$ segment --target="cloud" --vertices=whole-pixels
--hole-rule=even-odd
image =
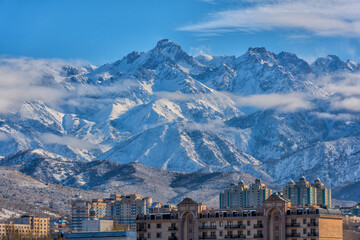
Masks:
[[[357,0],[320,0],[316,1],[310,0],[299,1],[293,0],[279,0],[277,1],[250,1],[251,4],[244,4],[243,7],[233,10],[220,11],[209,15],[205,21],[198,23],[181,27],[177,30],[184,31],[216,33],[227,31],[258,31],[278,29],[299,29],[308,31],[320,36],[333,36],[360,37],[360,2]]]
[[[0,132],[0,142],[3,141],[7,141],[9,138],[7,134],[3,132]]]
[[[48,133],[46,133],[41,136],[41,137],[43,141],[47,144],[56,144],[63,145],[78,149],[96,149],[101,147],[87,141],[79,139],[74,137],[68,136],[59,136],[54,134]]]
[[[40,101],[51,108],[62,111],[64,107],[74,108],[78,107],[86,111],[86,107],[98,108],[100,109],[112,102],[115,95],[120,95],[125,92],[130,91],[134,86],[138,86],[135,80],[124,80],[105,85],[78,84],[74,84],[69,88],[67,88],[64,69],[65,66],[74,66],[72,62],[68,62],[57,59],[45,59],[17,58],[0,58],[0,113],[9,113],[18,112],[22,104],[26,101]],[[76,64],[81,64],[81,61],[77,61]]]
[[[259,108],[264,109],[268,109],[273,108],[283,112],[292,112],[297,111],[303,109],[311,109],[313,106],[311,101],[307,100],[305,94],[297,93],[291,93],[287,94],[270,94],[254,95],[243,97],[237,95],[234,99],[236,106],[250,106]]]
[[[336,110],[345,110],[353,112],[360,112],[360,75],[357,73],[345,73],[337,74],[331,77],[331,84],[326,85],[327,91],[331,92],[331,96],[329,100],[331,109]]]
[[[39,60],[24,58],[12,58],[8,59],[0,58],[0,113],[6,113],[10,111],[14,111],[16,112],[24,101],[40,100],[47,104],[52,105],[58,101],[64,93],[63,89],[59,87],[58,82],[60,77],[55,74],[56,70],[62,67],[65,63],[59,60]]]
[[[307,95],[300,93],[278,94],[264,94],[245,96],[241,96],[229,93],[221,92],[202,94],[201,97],[206,98],[217,101],[218,103],[229,104],[233,105],[237,107],[253,107],[261,109],[276,109],[282,112],[292,112],[297,111],[303,109],[311,109],[313,105],[310,100],[307,99]],[[189,101],[200,97],[200,94],[188,94],[177,92],[156,92],[155,94],[160,97],[176,101]]]
[[[345,113],[340,113],[334,114],[336,113],[319,112],[314,112],[313,114],[320,118],[327,119],[331,119],[335,120],[344,121],[351,120],[355,118],[355,116],[351,114]]]

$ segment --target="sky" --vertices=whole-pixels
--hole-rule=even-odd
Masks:
[[[61,59],[69,61],[79,60],[98,65],[118,60],[132,51],[147,51],[153,48],[159,40],[166,38],[178,43],[183,49],[192,55],[203,53],[211,55],[231,55],[240,56],[250,47],[264,47],[276,53],[283,51],[293,52],[310,63],[318,57],[333,54],[338,55],[343,60],[351,59],[360,62],[360,0],[305,0],[299,1],[287,0],[139,0],[41,0],[0,0],[0,57],[27,57],[41,59]]]

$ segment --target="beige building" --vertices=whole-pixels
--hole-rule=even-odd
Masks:
[[[140,213],[149,213],[149,208],[152,204],[152,198],[148,197],[142,198],[141,195],[135,194],[126,195],[116,194],[112,194],[109,198],[101,199],[94,199],[91,201],[80,200],[76,200],[72,202],[72,219],[71,226],[73,232],[82,231],[82,222],[86,220],[98,218],[99,219],[106,218],[114,221],[114,227],[117,228],[131,229],[135,229],[135,224],[136,216]]]
[[[12,222],[8,223],[0,223],[0,237],[2,238],[10,235],[19,237],[23,236],[30,237],[41,237],[48,236],[50,233],[50,219],[48,218],[38,218],[33,216],[25,215],[24,215],[19,218],[15,218]]]
[[[92,219],[90,220],[83,220],[82,225],[82,232],[100,232],[109,231],[113,231],[114,227],[114,221],[112,220],[96,219]]]
[[[261,206],[263,201],[269,197],[272,193],[272,190],[267,188],[261,181],[260,179],[256,179],[254,183],[249,186],[245,185],[244,181],[241,181],[237,184],[233,183],[221,193],[220,192],[219,198],[220,208],[232,208],[230,209],[236,208],[243,207],[241,208],[248,207],[257,207]]]
[[[212,239],[245,239],[290,240],[294,239],[309,240],[343,240],[342,216],[340,211],[313,207],[293,207],[290,202],[276,195],[271,195],[268,199],[264,201],[261,207],[254,209],[241,209],[231,210],[213,209],[207,210],[205,206],[188,198],[184,199],[178,206],[178,211],[165,212],[149,214],[139,214],[137,220],[137,236],[138,240],[153,239],[183,240]]]
[[[292,205],[301,206],[315,205],[322,206],[322,205],[331,208],[331,189],[327,189],[324,185],[320,180],[321,179],[316,179],[312,185],[307,181],[306,181],[305,177],[301,177],[297,183],[292,181],[288,183],[288,185],[283,188],[283,197],[291,201]]]

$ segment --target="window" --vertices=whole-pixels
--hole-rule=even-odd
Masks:
[[[250,226],[250,223],[252,222],[248,221],[247,222],[247,226]]]
[[[228,226],[232,226],[232,221],[228,221],[227,224]]]
[[[216,232],[211,232],[211,236],[216,236]]]
[[[249,231],[247,231],[247,235],[250,236],[251,234],[251,232]]]
[[[157,226],[157,228],[161,228],[161,223],[158,223]]]
[[[307,223],[307,219],[303,219],[303,224],[306,224]]]
[[[157,233],[157,238],[161,238],[162,236],[162,234],[161,233]]]
[[[227,236],[232,236],[232,231],[228,231],[227,234]]]
[[[222,227],[223,226],[223,222],[219,222],[219,226]]]
[[[292,219],[291,222],[291,224],[296,224],[296,222],[297,224],[296,219]]]
[[[148,224],[148,229],[152,228],[151,227],[151,224]]]
[[[223,236],[223,232],[221,230],[219,233],[219,236]]]
[[[307,229],[303,229],[303,234],[306,234],[307,233]]]
[[[214,227],[216,227],[216,223],[215,222],[211,222],[211,226]]]

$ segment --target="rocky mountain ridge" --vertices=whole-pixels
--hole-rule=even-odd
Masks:
[[[359,110],[350,103],[358,101],[357,90],[360,66],[352,61],[344,62],[333,54],[309,64],[292,53],[282,52],[277,55],[264,48],[251,48],[242,56],[190,56],[177,44],[164,38],[149,52],[133,52],[118,61],[100,66],[79,67],[68,65],[61,65],[55,68],[46,65],[29,86],[43,86],[60,93],[55,102],[44,99],[24,99],[17,109],[0,113],[0,155],[4,157],[0,164],[8,166],[18,165],[24,167],[20,171],[25,172],[30,166],[23,165],[23,152],[27,150],[53,154],[52,159],[60,159],[56,164],[40,162],[35,168],[43,169],[44,177],[60,165],[65,174],[52,175],[53,180],[69,179],[78,169],[81,162],[88,168],[88,164],[107,160],[123,164],[135,162],[165,170],[208,173],[241,171],[280,185],[305,174],[308,178],[319,177],[329,186],[333,187],[360,180],[360,167],[357,159],[359,135]],[[70,186],[73,180],[61,183]],[[92,179],[85,179],[84,185]]]

